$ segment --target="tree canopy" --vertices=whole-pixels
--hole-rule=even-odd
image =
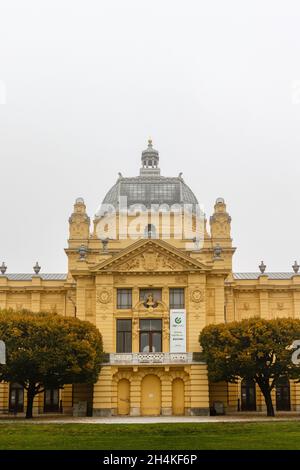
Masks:
[[[34,313],[27,311],[0,310],[0,339],[4,341],[6,345],[7,358],[6,364],[0,366],[0,381],[16,382],[22,385],[27,391],[27,417],[32,417],[32,408],[34,396],[47,388],[62,387],[66,384],[81,383],[95,383],[99,375],[103,350],[101,334],[95,326],[88,322],[71,317],[64,317],[60,315],[51,313]]]
[[[203,358],[207,361],[209,379],[215,382],[222,381],[237,382],[239,378],[254,380],[258,385],[265,399],[268,416],[274,416],[274,410],[271,395],[272,390],[282,378],[295,379],[300,379],[300,367],[292,362],[292,343],[300,338],[300,320],[288,318],[284,319],[280,318],[272,320],[267,320],[259,318],[252,318],[234,322],[210,325],[203,329],[199,338],[203,353]]]

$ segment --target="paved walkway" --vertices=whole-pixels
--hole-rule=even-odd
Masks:
[[[210,423],[227,422],[231,423],[238,422],[253,422],[276,421],[288,421],[286,420],[300,421],[300,413],[291,412],[289,413],[277,413],[275,418],[266,417],[265,413],[240,413],[221,416],[177,416],[139,417],[100,417],[81,417],[83,418],[68,416],[37,417],[30,421],[31,424],[71,424],[75,423],[86,424],[137,424],[158,423],[162,424],[167,423]],[[0,416],[0,422],[4,423],[29,422],[22,417],[15,418]]]

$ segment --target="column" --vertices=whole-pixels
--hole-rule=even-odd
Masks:
[[[218,323],[224,323],[225,318],[224,315],[225,300],[224,287],[224,281],[223,277],[219,277],[221,278],[218,278],[218,286],[216,286],[215,291],[215,322]]]
[[[32,292],[31,295],[31,308],[32,312],[37,312],[41,311],[41,296],[40,292]]]
[[[98,380],[96,384],[94,384],[93,403],[93,416],[112,416],[112,368],[109,366],[104,366],[101,370]]]
[[[161,412],[163,416],[168,416],[172,415],[172,381],[170,376],[168,375],[163,375],[161,378],[161,393],[162,399],[161,408],[162,406]],[[167,368],[166,372],[168,373],[169,371]]]
[[[84,280],[79,278],[77,281],[76,298],[76,317],[80,319],[81,320],[85,320],[85,285]]]
[[[208,382],[207,369],[206,365],[198,364],[200,365],[190,365],[190,390],[191,402],[190,415],[209,415],[209,386]]]
[[[268,292],[266,291],[261,291],[259,292],[260,308],[260,314],[261,318],[270,319],[269,307]]]
[[[66,414],[72,414],[73,408],[73,388],[71,384],[66,384],[68,385],[65,385],[61,392],[61,396],[63,409],[63,413]]]
[[[300,383],[294,382],[292,381],[290,382],[291,386],[291,390],[293,385],[294,389],[294,393],[293,402],[291,399],[292,410],[295,411],[300,411]],[[292,395],[291,398],[292,400]]]
[[[299,319],[300,319],[300,292],[298,291],[293,291],[293,308],[294,318]]]
[[[0,292],[0,308],[3,309],[7,308],[7,293],[5,292]]]
[[[98,275],[96,279],[96,325],[102,335],[104,351],[108,353],[115,351],[116,325],[116,320],[114,316],[115,292],[113,285],[113,277],[111,273],[106,275]]]
[[[140,416],[141,412],[140,410],[141,402],[141,379],[138,375],[134,374],[132,379],[130,383],[130,415],[133,416]]]
[[[9,396],[8,398],[9,392],[9,384],[7,383],[1,382],[0,385],[0,410],[6,411],[8,409],[9,403]]]

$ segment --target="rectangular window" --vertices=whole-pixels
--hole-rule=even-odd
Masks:
[[[146,320],[140,320],[140,352],[146,352],[144,353],[153,352],[162,352],[162,320],[154,319],[148,319]]]
[[[131,309],[132,307],[132,289],[117,289],[117,308],[120,309]]]
[[[184,288],[171,288],[169,291],[169,299],[170,309],[181,309],[185,308],[185,303]]]
[[[116,348],[118,353],[131,353],[132,351],[132,323],[131,319],[118,319],[117,322],[117,348]]]

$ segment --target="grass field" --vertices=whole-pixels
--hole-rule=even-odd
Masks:
[[[300,449],[300,422],[233,423],[223,423],[199,424],[191,423],[187,424],[181,423],[175,424],[132,424],[128,425],[108,424],[54,424],[0,423],[0,449],[13,450],[17,449],[21,450],[38,449],[79,450],[122,450],[139,449],[144,450],[185,449],[189,450],[218,449]]]

